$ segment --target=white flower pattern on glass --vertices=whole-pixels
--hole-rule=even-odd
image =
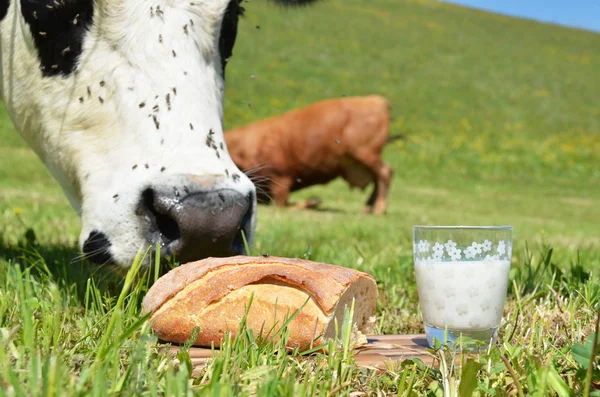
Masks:
[[[444,246],[439,243],[437,241],[433,247],[433,250],[434,252],[432,256],[434,260],[440,260],[443,256]]]
[[[446,248],[447,252],[451,252],[455,249],[457,244],[451,240],[448,240],[444,245]]]
[[[457,260],[461,259],[461,252],[463,252],[459,249],[453,249],[449,254],[450,256],[453,261],[457,261]]]
[[[492,248],[492,242],[486,239],[483,243],[482,245],[484,253],[485,252],[489,252]]]
[[[498,244],[497,251],[499,255],[503,255],[506,251],[505,242],[502,240],[500,240]]]
[[[426,240],[420,240],[413,244],[416,260],[427,263],[442,261],[458,261],[462,259],[480,260],[484,261],[505,260],[511,257],[512,246],[509,241],[500,240],[495,247],[492,241],[485,239],[482,243],[475,241],[461,249],[455,241],[449,240],[445,242],[434,242]]]

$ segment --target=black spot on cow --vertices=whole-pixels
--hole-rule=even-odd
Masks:
[[[4,19],[4,18],[7,14],[10,5],[10,1],[8,0],[0,0],[0,21]]]
[[[74,71],[78,59],[81,54],[83,41],[93,20],[94,0],[21,0],[21,13],[25,21],[30,27],[43,75],[47,77],[60,75],[67,76]]]
[[[102,265],[114,262],[109,250],[112,245],[105,234],[94,229],[84,243],[82,249],[87,259],[94,263]]]
[[[231,0],[229,3],[225,12],[221,27],[219,39],[219,49],[223,76],[225,73],[225,68],[227,63],[233,52],[233,48],[236,40],[237,34],[239,17],[243,15],[244,9],[240,4],[242,0]]]

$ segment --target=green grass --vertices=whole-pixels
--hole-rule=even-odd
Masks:
[[[260,207],[255,253],[299,257],[348,266],[369,272],[379,281],[378,333],[422,333],[412,263],[412,224],[512,224],[515,228],[511,282],[499,346],[478,358],[466,357],[456,366],[442,352],[434,352],[449,365],[435,370],[409,360],[382,373],[356,367],[344,348],[306,360],[244,332],[241,338],[227,343],[228,353],[195,374],[174,370],[171,357],[159,352],[146,322],[140,316],[140,302],[151,276],[133,271],[128,282],[78,259],[77,239],[80,223],[57,185],[14,130],[4,109],[0,110],[0,280],[0,394],[173,395],[199,393],[218,395],[336,395],[453,395],[455,390],[466,396],[473,386],[479,395],[583,395],[590,378],[598,390],[600,362],[589,366],[591,345],[586,339],[594,328],[600,304],[600,108],[595,104],[600,87],[600,42],[598,34],[508,18],[431,1],[355,0],[330,0],[302,10],[286,11],[267,6],[264,2],[249,2],[227,76],[225,120],[229,128],[329,97],[377,93],[388,97],[393,107],[392,133],[406,133],[410,139],[390,145],[383,154],[395,170],[387,216],[378,217],[358,215],[369,193],[349,190],[341,180],[293,194],[294,201],[317,195],[324,199],[323,211],[299,211]]]

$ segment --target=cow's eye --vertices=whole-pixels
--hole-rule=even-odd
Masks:
[[[237,34],[237,29],[239,17],[243,14],[244,9],[240,4],[242,0],[231,0],[229,3],[225,12],[223,21],[221,26],[221,30],[219,40],[219,49],[221,58],[223,73],[224,73],[227,62],[231,57]]]

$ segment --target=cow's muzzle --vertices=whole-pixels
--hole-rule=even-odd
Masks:
[[[183,263],[211,256],[219,257],[246,253],[243,234],[248,238],[252,232],[252,213],[254,205],[253,192],[243,195],[240,191],[230,188],[209,188],[192,183],[179,187],[160,187],[148,188],[143,191],[137,212],[147,231],[147,241],[155,247],[159,243],[161,257],[173,257],[178,261]]]

